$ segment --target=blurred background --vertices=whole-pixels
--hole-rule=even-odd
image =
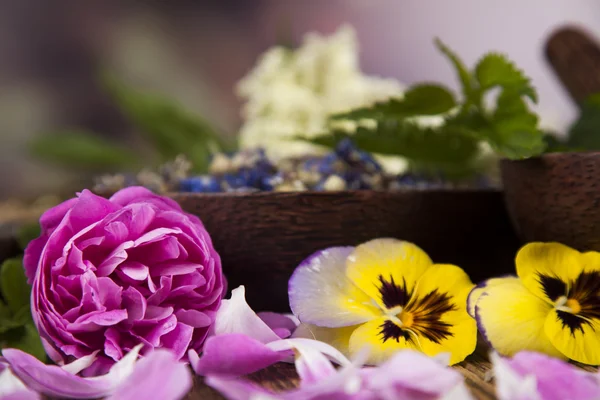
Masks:
[[[425,80],[436,80],[457,88],[454,73],[433,45],[433,37],[439,36],[471,65],[485,52],[492,50],[504,52],[532,77],[541,99],[538,110],[544,124],[560,132],[576,117],[576,108],[544,59],[543,45],[555,29],[564,25],[576,25],[600,36],[600,3],[596,0],[487,0],[422,1],[374,0],[225,0],[219,1],[197,0],[0,0],[0,192],[0,198],[33,198],[61,187],[76,187],[90,177],[75,169],[51,167],[32,156],[27,144],[34,138],[68,129],[86,130],[141,152],[145,150],[135,134],[135,129],[113,104],[99,85],[97,77],[99,69],[107,70],[136,87],[158,92],[178,101],[187,109],[204,117],[226,135],[234,136],[240,125],[240,102],[234,91],[235,84],[251,69],[259,55],[285,37],[298,44],[306,32],[332,33],[345,22],[355,27],[361,50],[360,60],[363,71],[367,74],[398,79],[403,85]]]

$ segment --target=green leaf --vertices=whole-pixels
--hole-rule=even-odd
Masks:
[[[543,132],[538,129],[538,117],[534,113],[530,112],[525,102],[521,96],[520,92],[504,89],[498,97],[496,109],[489,121],[489,130],[482,130],[488,135],[484,137],[500,155],[512,159],[519,159],[531,157],[539,155],[545,150],[546,146]]]
[[[537,102],[537,95],[536,90],[532,86],[529,78],[511,61],[504,55],[496,53],[488,53],[478,62],[475,68],[475,75],[479,83],[480,89],[484,92],[494,87],[498,86],[516,93],[529,97],[533,102]]]
[[[0,268],[0,289],[1,287],[3,297],[11,311],[15,313],[24,307],[29,306],[31,289],[27,282],[21,258],[12,258],[4,261]]]
[[[438,48],[449,60],[455,69],[460,80],[463,94],[466,100],[470,99],[473,94],[473,79],[470,72],[459,57],[448,47],[438,38],[436,38],[435,43]]]
[[[40,236],[41,232],[41,228],[38,222],[33,222],[35,223],[26,224],[22,226],[18,229],[17,236],[17,240],[21,249],[25,250],[29,242],[36,238]]]
[[[6,332],[0,335],[0,342],[1,348],[14,348],[19,349],[32,355],[45,363],[47,356],[42,344],[39,334],[32,322],[23,326]]]
[[[558,139],[555,134],[544,133],[544,140],[546,144],[546,153],[561,152],[585,151],[585,149],[570,147],[567,143],[563,141]]]
[[[391,99],[385,102],[377,103],[370,107],[360,108],[351,112],[334,115],[332,119],[347,119],[351,120],[370,119],[384,119],[388,118],[397,119],[402,119],[411,117],[443,114],[449,111],[457,105],[456,101],[453,94],[446,88],[440,85],[432,84],[420,84],[414,86],[409,90],[405,92],[404,98],[400,99]]]
[[[594,94],[584,101],[582,105],[579,117],[571,126],[569,130],[568,140],[566,144],[570,147],[584,149],[590,151],[600,150],[600,94]]]
[[[392,121],[379,122],[377,129],[371,130],[359,127],[355,133],[349,134],[339,131],[311,139],[297,138],[316,144],[333,148],[338,142],[347,137],[352,139],[359,149],[374,153],[403,156],[413,163],[427,168],[431,170],[443,171],[451,175],[465,172],[470,169],[474,157],[477,153],[477,142],[466,135],[459,128],[451,127],[434,129],[420,127],[412,123]]]
[[[23,325],[23,323],[14,319],[12,313],[10,309],[4,302],[0,301],[0,334]]]
[[[94,170],[120,170],[133,168],[139,164],[137,155],[102,138],[85,131],[68,131],[58,134],[49,134],[36,137],[29,145],[33,155],[45,161],[72,168],[78,168]]]
[[[201,170],[207,168],[207,161],[203,152],[197,150],[202,147],[210,149],[211,144],[216,144],[218,149],[224,151],[231,150],[233,146],[221,137],[205,120],[188,112],[175,102],[157,95],[140,92],[107,75],[102,79],[109,93],[125,115],[140,128],[141,132],[154,146],[161,156],[163,161],[169,161],[180,154],[186,155],[196,168]]]

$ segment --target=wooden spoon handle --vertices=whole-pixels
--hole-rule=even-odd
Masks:
[[[553,32],[547,41],[545,47],[545,55],[552,68],[574,101],[580,105],[586,98],[592,94],[600,92],[600,48],[592,36],[580,28],[568,26]]]

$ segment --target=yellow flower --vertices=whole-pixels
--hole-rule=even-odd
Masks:
[[[355,247],[334,247],[316,253],[304,261],[295,271],[289,282],[290,307],[302,324],[295,335],[315,338],[329,343],[351,356],[356,355],[365,345],[370,348],[370,364],[379,364],[392,356],[394,352],[404,349],[415,349],[432,356],[442,353],[450,353],[450,363],[454,364],[463,360],[474,351],[476,343],[476,321],[468,315],[466,308],[467,297],[473,286],[469,278],[463,270],[454,265],[434,264],[425,252],[414,244],[393,239],[376,239]]]
[[[581,253],[560,243],[530,243],[523,247],[516,256],[516,269],[518,277],[495,278],[486,282],[474,289],[469,297],[469,312],[476,317],[480,331],[498,352],[505,355],[512,355],[522,350],[540,351],[556,357],[569,358],[582,363],[594,365],[600,364],[600,252]]]

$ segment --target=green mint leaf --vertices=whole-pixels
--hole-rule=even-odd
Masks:
[[[119,170],[133,168],[139,164],[136,154],[113,144],[105,139],[84,131],[69,131],[58,134],[41,135],[28,144],[33,155],[45,161],[72,168],[78,168],[103,171],[110,170]]]
[[[4,261],[0,268],[0,287],[5,301],[12,312],[16,313],[24,307],[29,307],[31,288],[27,283],[21,258],[12,258]]]
[[[570,147],[579,148],[590,151],[600,150],[600,94],[594,94],[584,101],[581,107],[580,115],[577,120],[573,123],[569,129],[568,139],[566,144]]]
[[[140,132],[152,143],[164,162],[171,160],[180,154],[185,154],[197,170],[205,170],[208,165],[203,153],[197,151],[191,152],[192,147],[196,149],[202,146],[212,151],[211,146],[216,146],[218,150],[230,150],[234,147],[225,140],[212,128],[208,122],[197,116],[190,113],[174,101],[154,94],[140,92],[132,88],[110,76],[105,76],[103,81],[107,90],[124,114],[135,124],[140,128]]]
[[[25,250],[30,241],[40,236],[41,232],[41,228],[38,222],[33,222],[35,223],[26,224],[20,227],[17,232],[17,240],[21,249]]]
[[[46,362],[47,356],[42,344],[39,334],[32,322],[25,325],[5,332],[0,335],[0,344],[1,348],[14,348],[19,349],[32,355],[41,361]]]
[[[511,91],[530,98],[533,102],[537,102],[537,94],[535,89],[531,84],[530,79],[511,61],[504,55],[497,53],[488,53],[478,62],[475,68],[475,75],[480,86],[480,90],[484,92],[494,87],[498,86]]]
[[[483,130],[482,133],[487,133],[486,139],[499,154],[511,159],[520,159],[539,155],[545,150],[546,146],[543,132],[538,129],[538,117],[534,113],[530,112],[525,102],[521,96],[521,92],[504,89],[498,98],[496,110],[489,121],[489,130]]]
[[[436,38],[435,43],[438,48],[449,60],[453,66],[456,71],[458,76],[461,83],[462,91],[466,101],[472,98],[474,89],[473,86],[473,79],[471,74],[468,69],[460,58],[448,47],[438,38]]]
[[[454,95],[446,88],[440,85],[432,84],[418,84],[406,91],[402,99],[391,99],[387,101],[377,103],[372,106],[357,109],[350,112],[335,115],[331,118],[338,120],[383,119],[403,119],[411,117],[443,114],[449,111],[457,105]]]

